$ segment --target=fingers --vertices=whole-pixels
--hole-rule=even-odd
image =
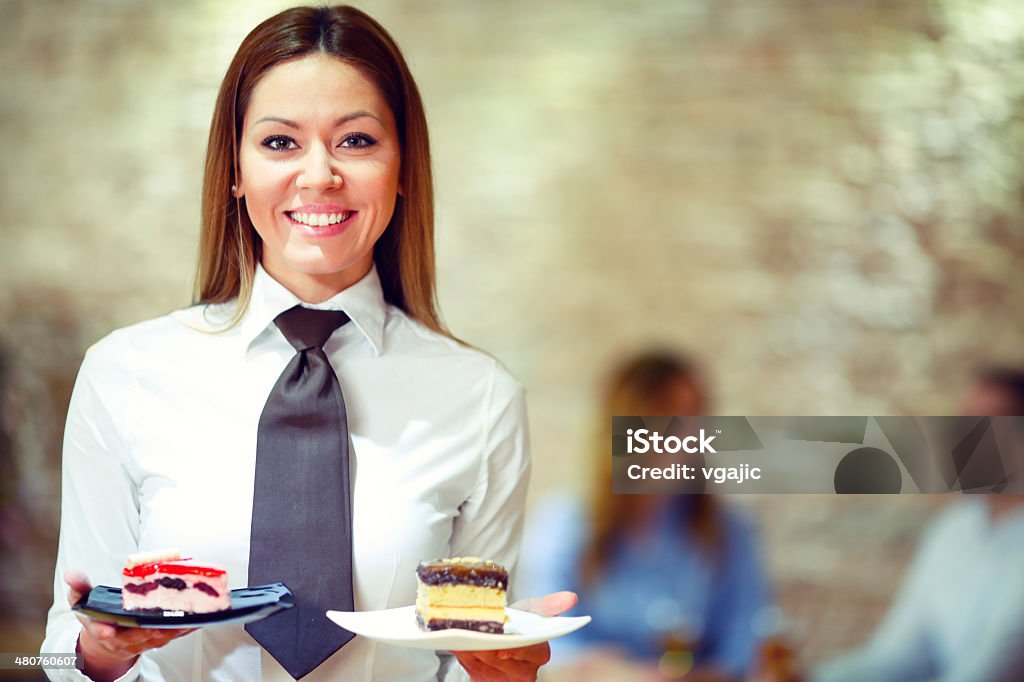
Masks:
[[[493,653],[499,661],[506,660],[515,663],[521,662],[531,664],[536,668],[545,664],[550,660],[550,645],[546,642],[529,646],[493,652],[480,652],[485,654],[489,653]]]
[[[129,661],[138,655],[146,651],[164,646],[171,641],[195,631],[195,628],[161,630],[123,627],[79,617],[84,626],[79,639],[79,646],[86,659],[101,664],[119,661]]]
[[[544,596],[521,600],[510,606],[513,608],[545,616],[555,616],[574,608],[578,602],[578,597],[574,592],[562,591]]]
[[[503,680],[507,680],[508,676],[503,674],[500,669],[490,665],[482,659],[478,652],[452,652],[462,666],[470,676],[472,682],[497,682]]]
[[[452,652],[470,675],[473,682],[488,682],[495,680],[532,681],[536,679],[538,668],[550,660],[550,648],[546,642],[532,646],[513,649],[469,652]]]
[[[149,650],[161,647],[180,636],[181,631],[175,630],[142,630],[139,632],[148,633],[152,633],[147,636],[141,636],[130,640],[126,637],[123,650],[135,655],[137,655]]]
[[[93,622],[92,634],[99,640],[109,642],[117,646],[132,646],[142,644],[149,644],[149,648],[163,645],[177,638],[192,633],[196,629],[153,629],[122,627],[100,622]]]
[[[117,626],[113,624],[97,621],[81,616],[77,617],[83,626],[83,632],[87,632],[89,636],[98,640],[103,640],[111,638],[115,636],[117,631]]]
[[[169,641],[174,638],[165,634],[166,631],[158,630],[150,630],[138,628],[130,628],[118,627],[116,634],[103,638],[109,641],[115,640],[118,646],[126,647],[153,642],[160,642]]]
[[[69,587],[68,599],[69,604],[73,605],[79,601],[83,595],[89,592],[92,588],[90,581],[84,573],[75,569],[69,569],[63,575],[63,579]]]

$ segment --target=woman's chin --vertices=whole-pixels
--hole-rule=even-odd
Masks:
[[[319,281],[324,283],[339,282],[346,286],[359,280],[369,271],[372,264],[372,253],[360,258],[354,258],[339,256],[331,257],[319,249],[314,252],[283,259],[264,258],[263,267],[278,280],[300,280]]]

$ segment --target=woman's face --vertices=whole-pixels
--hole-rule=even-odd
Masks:
[[[240,143],[238,195],[244,197],[250,219],[263,242],[262,263],[267,272],[306,302],[319,302],[360,280],[372,266],[373,247],[393,216],[399,185],[400,159],[399,142],[394,116],[376,87],[359,70],[340,59],[322,54],[315,54],[275,66],[255,85],[244,119]]]

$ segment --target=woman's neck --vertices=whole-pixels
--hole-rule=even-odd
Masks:
[[[361,280],[372,268],[373,263],[372,258],[363,263],[357,264],[338,272],[320,274],[303,272],[285,267],[276,267],[276,263],[268,263],[266,258],[261,263],[265,271],[274,279],[302,301],[309,304],[319,304],[327,300]]]

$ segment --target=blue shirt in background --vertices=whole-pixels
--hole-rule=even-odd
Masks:
[[[678,496],[671,499],[640,532],[632,531],[616,543],[603,573],[593,585],[583,586],[580,576],[581,557],[590,534],[588,515],[578,502],[564,497],[546,498],[535,506],[526,530],[516,585],[519,594],[538,595],[566,589],[578,592],[580,604],[569,615],[590,615],[593,621],[580,631],[552,641],[552,665],[567,662],[594,646],[614,646],[635,659],[657,662],[665,652],[667,642],[691,641],[694,666],[712,664],[729,675],[744,676],[751,672],[757,660],[759,621],[766,615],[769,596],[752,523],[745,516],[719,503],[725,544],[715,559],[687,533],[692,497]]]

